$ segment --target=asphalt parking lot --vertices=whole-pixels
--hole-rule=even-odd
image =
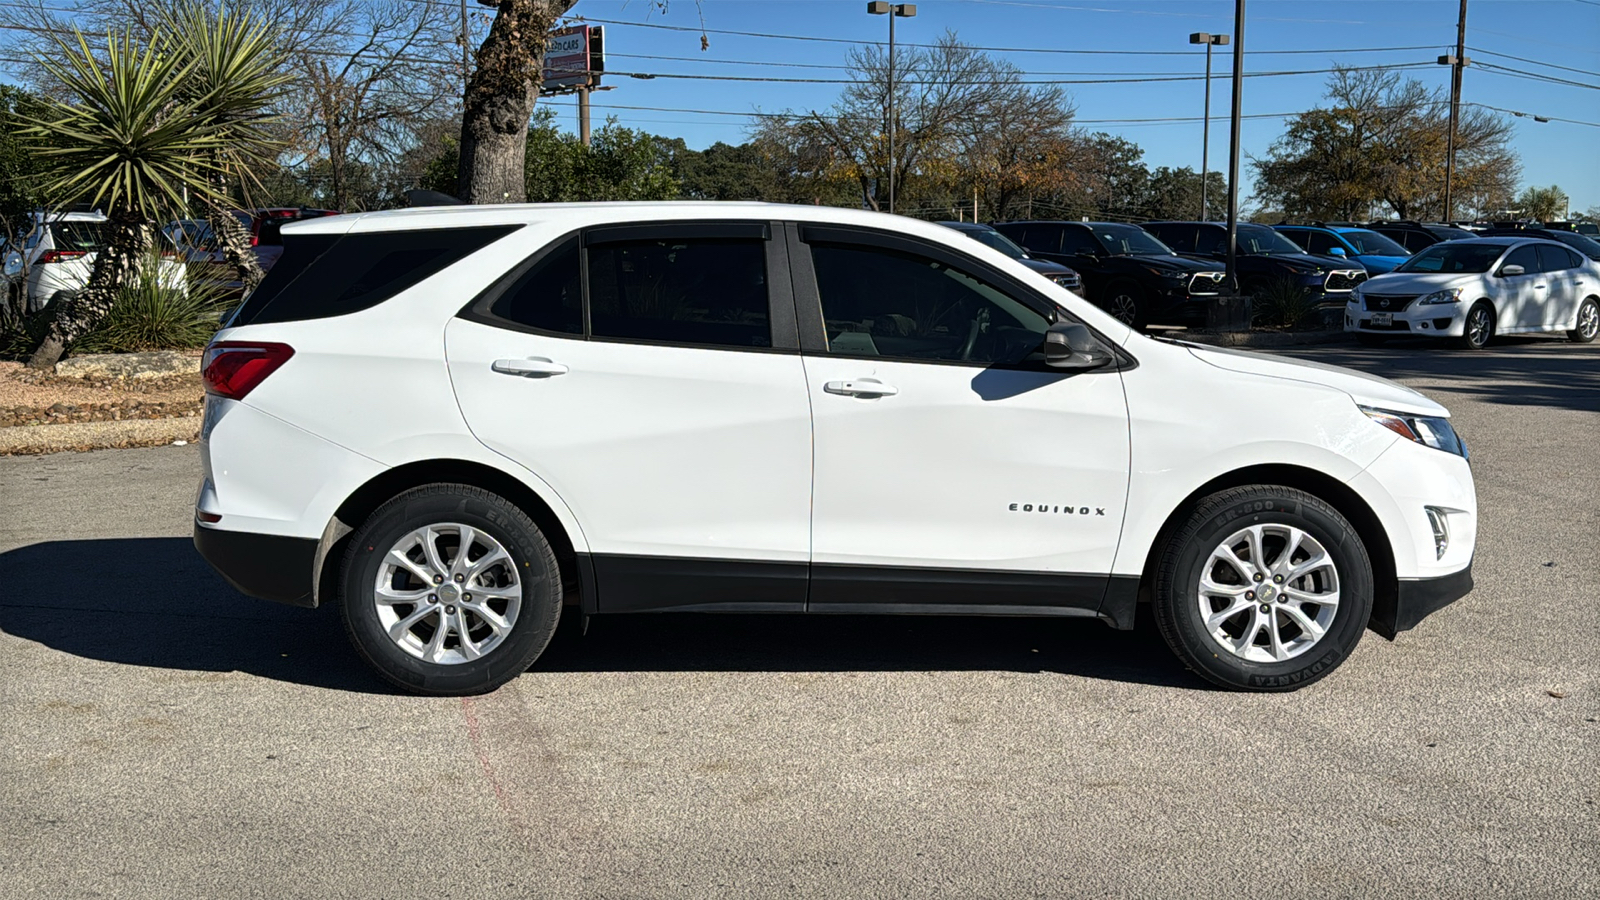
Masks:
[[[1475,592],[1391,644],[1370,633],[1334,677],[1293,695],[1253,696],[1215,691],[1180,668],[1148,621],[1126,634],[1084,620],[735,617],[597,618],[585,637],[567,623],[536,668],[497,694],[466,700],[399,697],[365,671],[332,612],[281,607],[235,594],[195,554],[188,538],[198,462],[194,446],[0,459],[0,897],[820,897],[1299,896],[1594,897],[1600,892],[1600,349],[1540,337],[1473,354],[1417,344],[1307,348],[1295,354],[1397,378],[1447,403],[1472,451],[1482,514]]]

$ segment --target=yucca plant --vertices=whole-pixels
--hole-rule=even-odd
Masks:
[[[203,348],[220,326],[221,316],[231,299],[215,282],[189,281],[179,268],[161,265],[158,256],[147,254],[136,278],[121,286],[111,304],[94,326],[71,343],[72,353],[134,352],[156,350]]]
[[[97,56],[81,32],[74,32],[75,43],[57,39],[59,54],[37,60],[63,87],[65,92],[46,98],[46,109],[21,133],[36,144],[47,166],[44,191],[64,205],[82,201],[107,209],[109,224],[106,245],[98,251],[87,286],[68,302],[58,304],[47,335],[29,361],[31,366],[52,367],[70,341],[89,329],[109,308],[121,287],[137,276],[139,260],[153,244],[152,223],[164,210],[182,208],[185,189],[204,197],[214,192],[215,153],[222,141],[221,129],[199,114],[199,104],[181,88],[195,65],[174,52],[160,33],[141,45],[130,32],[108,35],[103,54]]]
[[[1289,279],[1276,279],[1258,287],[1253,294],[1253,319],[1259,324],[1282,327],[1287,330],[1296,330],[1312,318],[1317,310],[1317,305],[1304,287]]]
[[[246,187],[259,184],[254,171],[272,163],[284,146],[271,127],[279,121],[272,105],[292,78],[285,71],[288,60],[276,28],[257,12],[222,5],[214,9],[193,0],[183,0],[164,13],[162,24],[171,37],[176,52],[192,61],[191,73],[180,88],[182,95],[194,101],[199,113],[220,130],[224,139],[210,154],[219,192],[225,190],[226,179],[236,179]],[[203,200],[212,229],[229,264],[235,268],[247,294],[259,283],[264,274],[249,244],[250,237],[226,203],[208,194]]]

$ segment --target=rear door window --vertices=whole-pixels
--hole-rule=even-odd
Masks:
[[[1575,253],[1565,248],[1552,245],[1538,245],[1537,250],[1540,260],[1540,271],[1549,272],[1556,272],[1574,268],[1580,264]]]
[[[591,333],[593,337],[648,341],[654,343],[739,347],[772,347],[764,241],[757,239],[667,238],[598,243],[587,248]]]
[[[1094,256],[1099,254],[1101,247],[1099,243],[1086,228],[1072,227],[1064,227],[1061,253],[1068,255],[1076,255],[1080,254]]]

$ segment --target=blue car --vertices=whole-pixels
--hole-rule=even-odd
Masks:
[[[1343,258],[1359,262],[1373,276],[1390,272],[1412,255],[1398,243],[1373,230],[1358,227],[1326,226],[1276,225],[1275,229],[1310,254]]]

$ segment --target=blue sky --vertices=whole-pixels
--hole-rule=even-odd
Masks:
[[[1562,186],[1576,211],[1600,204],[1600,127],[1560,122],[1535,123],[1530,115],[1600,123],[1600,91],[1477,68],[1477,62],[1600,86],[1600,0],[1470,0],[1463,100],[1531,114],[1515,120],[1514,146],[1523,161],[1523,183]],[[1147,51],[1136,55],[996,52],[1029,73],[1083,73],[1033,76],[1067,79],[1203,74],[1203,48],[1187,44],[1190,32],[1233,33],[1233,0],[924,0],[915,18],[898,20],[897,41],[929,43],[949,28],[968,44],[1004,49]],[[609,71],[789,78],[843,78],[845,70],[808,67],[844,65],[849,44],[718,34],[739,31],[863,41],[886,41],[887,18],[866,14],[866,0],[671,0],[664,14],[648,0],[579,0],[573,15],[606,21]],[[1407,73],[1431,85],[1447,87],[1449,68],[1431,62],[1454,47],[1457,0],[1248,0],[1245,72],[1326,70],[1336,63],[1355,65],[1430,63]],[[596,123],[613,114],[623,125],[685,139],[692,148],[746,139],[751,112],[828,107],[840,89],[831,84],[612,78],[617,89],[594,95]],[[1124,120],[1200,116],[1204,84],[1196,82],[1067,85],[1084,126],[1139,142],[1149,166],[1200,166],[1201,122],[1133,123]],[[1245,115],[1302,111],[1320,102],[1326,77],[1324,73],[1246,78],[1243,105]],[[1221,77],[1213,83],[1211,165],[1216,171],[1226,167],[1229,82]],[[1282,131],[1282,118],[1246,119],[1241,142],[1246,154],[1261,154]],[[570,98],[546,98],[570,128],[577,117]],[[1229,48],[1217,48],[1213,67],[1224,74],[1230,67]],[[709,51],[699,49],[702,18],[710,41]],[[1360,48],[1422,48],[1359,53]],[[1273,54],[1285,50],[1330,52]]]

